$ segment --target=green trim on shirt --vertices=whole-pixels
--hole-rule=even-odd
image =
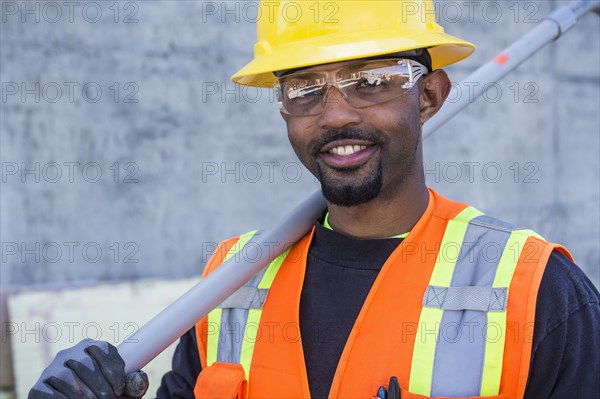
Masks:
[[[322,226],[332,231],[334,231],[329,222],[329,212],[326,213]],[[409,232],[407,232],[402,234],[389,237],[387,238],[404,238],[408,236]]]

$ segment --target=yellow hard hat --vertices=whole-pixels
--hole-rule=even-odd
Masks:
[[[294,0],[261,0],[258,7],[257,24],[258,40],[254,47],[254,59],[231,78],[233,82],[243,85],[271,88],[276,79],[273,72],[393,53],[421,48],[427,48],[432,58],[433,69],[457,62],[469,56],[476,49],[473,44],[445,33],[443,28],[436,21],[432,0],[344,0],[340,1]]]

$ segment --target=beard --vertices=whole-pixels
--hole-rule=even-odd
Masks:
[[[376,198],[380,193],[383,183],[383,169],[380,161],[376,169],[375,173],[368,174],[359,180],[350,184],[342,182],[323,171],[320,165],[317,165],[318,172],[317,177],[321,184],[322,192],[327,201],[338,206],[349,207],[360,205],[368,202]],[[348,170],[341,173],[346,173],[350,174],[353,170]]]
[[[320,182],[323,194],[327,201],[338,206],[350,207],[366,203],[374,199],[380,194],[383,184],[383,168],[381,159],[378,159],[376,165],[370,165],[369,170],[363,170],[362,174],[358,169],[364,169],[367,165],[362,165],[355,168],[348,168],[341,170],[330,171],[327,167],[317,162],[314,174]],[[376,145],[381,142],[380,135],[377,131],[371,130],[346,128],[341,130],[330,131],[311,145],[312,154],[318,154],[323,146],[333,141],[341,139],[354,139],[370,141]],[[360,176],[353,176],[355,174]]]

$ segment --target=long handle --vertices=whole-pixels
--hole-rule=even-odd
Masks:
[[[556,10],[548,16],[538,25],[520,39],[499,53],[489,61],[467,77],[464,81],[469,83],[469,87],[475,87],[468,97],[457,92],[459,88],[453,87],[448,98],[456,98],[456,102],[447,102],[440,110],[424,127],[424,138],[431,136],[436,130],[453,117],[482,94],[486,84],[492,82],[497,82],[546,45],[557,39],[574,26],[579,19],[588,12],[593,11],[600,14],[600,0],[578,0],[570,3]]]
[[[250,262],[240,257],[232,257],[207,277],[198,283],[118,346],[119,352],[125,361],[127,372],[139,370],[192,327],[209,312],[233,293],[254,275],[308,232],[326,205],[321,193],[317,191],[291,212],[274,228],[257,235],[253,240],[255,245],[261,248],[259,258]],[[467,78],[467,82],[486,82],[498,80],[511,71],[549,42],[556,39],[573,26],[581,16],[590,11],[598,12],[600,8],[600,0],[579,0],[557,10],[526,35],[476,71]],[[424,137],[428,137],[448,120],[469,104],[468,98],[454,103],[448,103],[424,127]],[[475,98],[481,95],[483,88],[480,84],[481,89],[475,92]]]
[[[208,276],[200,281],[174,302],[149,321],[136,332],[117,347],[126,364],[126,372],[139,370],[159,354],[213,309],[233,293],[253,276],[306,234],[326,207],[326,203],[320,191],[313,194],[283,218],[279,224],[270,230],[259,232],[252,238],[253,250],[256,249],[258,256],[251,258],[243,256],[233,256]]]

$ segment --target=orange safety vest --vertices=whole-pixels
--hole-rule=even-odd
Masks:
[[[557,249],[572,259],[566,248],[545,241],[533,231],[521,229],[483,214],[475,208],[449,200],[431,190],[427,209],[409,234],[387,259],[371,288],[344,347],[329,394],[330,398],[373,398],[381,385],[386,386],[391,376],[398,376],[402,398],[445,397],[523,398],[529,371],[537,293],[551,251]],[[202,368],[194,392],[197,398],[310,398],[299,324],[299,307],[308,251],[314,232],[310,232],[196,325],[196,332]],[[230,256],[253,256],[249,249],[253,232],[222,243],[207,265],[203,275],[208,274]]]

